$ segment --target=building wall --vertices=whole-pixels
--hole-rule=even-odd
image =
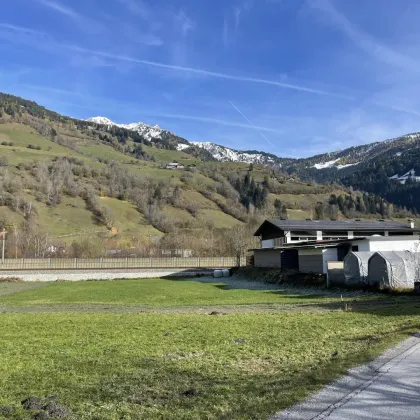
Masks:
[[[299,249],[299,271],[303,273],[323,273],[323,254],[321,249]]]
[[[275,244],[275,240],[273,239],[269,239],[265,240],[262,240],[261,243],[261,248],[274,248]]]
[[[367,252],[390,251],[413,251],[419,243],[419,236],[391,236],[389,237],[373,237],[363,240],[354,241],[351,245],[359,247],[358,252]]]
[[[327,287],[342,286],[346,285],[346,281],[344,273],[344,263],[342,262],[328,262],[327,265]]]
[[[328,270],[327,263],[330,262],[334,262],[338,261],[338,252],[337,248],[328,248],[323,250],[322,254],[323,258],[323,269],[322,273],[327,275]]]
[[[369,241],[370,247],[369,251],[375,252],[382,251],[413,251],[418,243],[418,241],[412,238],[410,239],[392,237],[391,236],[392,240],[385,240],[383,241],[374,239]]]
[[[281,268],[281,251],[272,249],[268,249],[266,250],[254,250],[254,266],[262,268]]]

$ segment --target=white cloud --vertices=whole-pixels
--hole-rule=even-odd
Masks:
[[[2,23],[0,23],[0,29],[4,29],[13,31],[14,32],[18,32],[39,36],[47,36],[49,35],[44,32],[43,32],[36,30],[19,26],[10,24]]]
[[[353,101],[355,98],[337,93],[325,91],[295,84],[285,83],[266,79],[242,76],[232,75],[224,73],[211,71],[203,69],[188,67],[173,65],[147,60],[138,59],[134,57],[126,56],[100,51],[92,50],[76,46],[67,45],[66,48],[79,52],[103,57],[119,61],[124,61],[173,71],[177,71],[191,73],[209,77],[235,81],[270,85],[293,90],[319,95],[335,97]]]
[[[393,49],[386,45],[382,44],[376,40],[369,34],[360,29],[355,25],[343,14],[337,10],[329,0],[313,0],[308,3],[310,7],[321,12],[331,25],[343,33],[358,47],[366,52],[366,53],[380,61],[396,67],[401,67],[412,71],[419,72],[420,68],[420,61]]]
[[[55,11],[56,12],[70,19],[76,23],[82,29],[87,32],[91,33],[95,33],[104,32],[106,29],[104,25],[90,18],[85,16],[74,10],[58,2],[50,0],[35,0],[40,4]]]
[[[186,12],[184,10],[180,9],[178,13],[175,15],[175,19],[176,25],[179,25],[181,32],[183,36],[187,36],[189,32],[194,30],[196,28],[196,24],[191,18],[187,16]]]
[[[153,12],[152,12],[150,8],[146,3],[141,0],[116,0],[123,5],[132,13],[146,20],[147,20],[152,17]]]

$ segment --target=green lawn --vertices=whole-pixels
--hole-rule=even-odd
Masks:
[[[321,303],[332,303],[341,301],[340,295],[291,294],[286,291],[278,290],[274,288],[267,290],[250,290],[243,288],[230,288],[222,281],[215,283],[204,283],[192,280],[185,281],[158,279],[143,279],[137,280],[102,281],[98,282],[55,282],[41,289],[32,290],[24,293],[12,294],[0,297],[0,309],[3,304],[19,306],[74,304],[93,304],[138,305],[155,308],[212,305],[278,304]]]
[[[233,217],[219,210],[207,209],[203,209],[205,210],[200,210],[198,214],[205,220],[213,223],[215,228],[231,228],[236,225],[241,224],[241,222]]]
[[[60,204],[53,207],[49,207],[43,203],[36,203],[38,211],[38,218],[40,226],[50,235],[57,236],[68,235],[76,233],[82,235],[91,235],[95,232],[107,232],[107,229],[103,226],[95,224],[92,213],[86,209],[86,205],[83,199],[79,197],[72,198],[68,196],[64,196]]]
[[[141,280],[101,282],[57,283],[26,291],[13,287],[15,293],[1,296],[0,351],[2,362],[0,366],[0,406],[16,406],[15,419],[31,419],[34,414],[22,409],[19,401],[32,396],[44,398],[54,395],[57,402],[71,410],[77,419],[268,419],[270,415],[302,399],[356,364],[368,361],[386,348],[420,329],[420,303],[408,298],[401,304],[382,306],[363,306],[363,311],[285,312],[238,312],[220,316],[209,316],[209,311],[186,313],[166,313],[160,308],[196,305],[255,305],[265,302],[287,303],[332,301],[338,297],[294,296],[269,291],[240,289],[224,290],[217,284],[204,284],[197,281],[152,280]],[[26,312],[28,305],[56,305],[100,302],[109,305],[109,312]],[[155,313],[112,313],[112,304],[141,304],[155,307]]]
[[[138,212],[135,206],[130,202],[107,197],[100,197],[101,204],[110,209],[115,217],[115,226],[117,229],[119,234],[126,236],[142,235],[146,236],[151,235],[158,236],[163,234],[153,227],[145,218],[142,214]]]

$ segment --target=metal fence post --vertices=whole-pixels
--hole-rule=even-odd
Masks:
[[[128,257],[126,257],[126,268],[128,268]]]
[[[21,267],[23,270],[24,266],[24,258],[22,258],[21,263]]]
[[[76,270],[77,266],[77,258],[74,258],[74,267]]]

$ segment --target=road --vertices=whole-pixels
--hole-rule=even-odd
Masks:
[[[323,389],[320,393],[297,405],[274,416],[271,420],[319,420],[323,419],[334,420],[420,420],[420,333],[393,348],[389,350],[373,362],[367,365],[350,370],[348,375]]]

